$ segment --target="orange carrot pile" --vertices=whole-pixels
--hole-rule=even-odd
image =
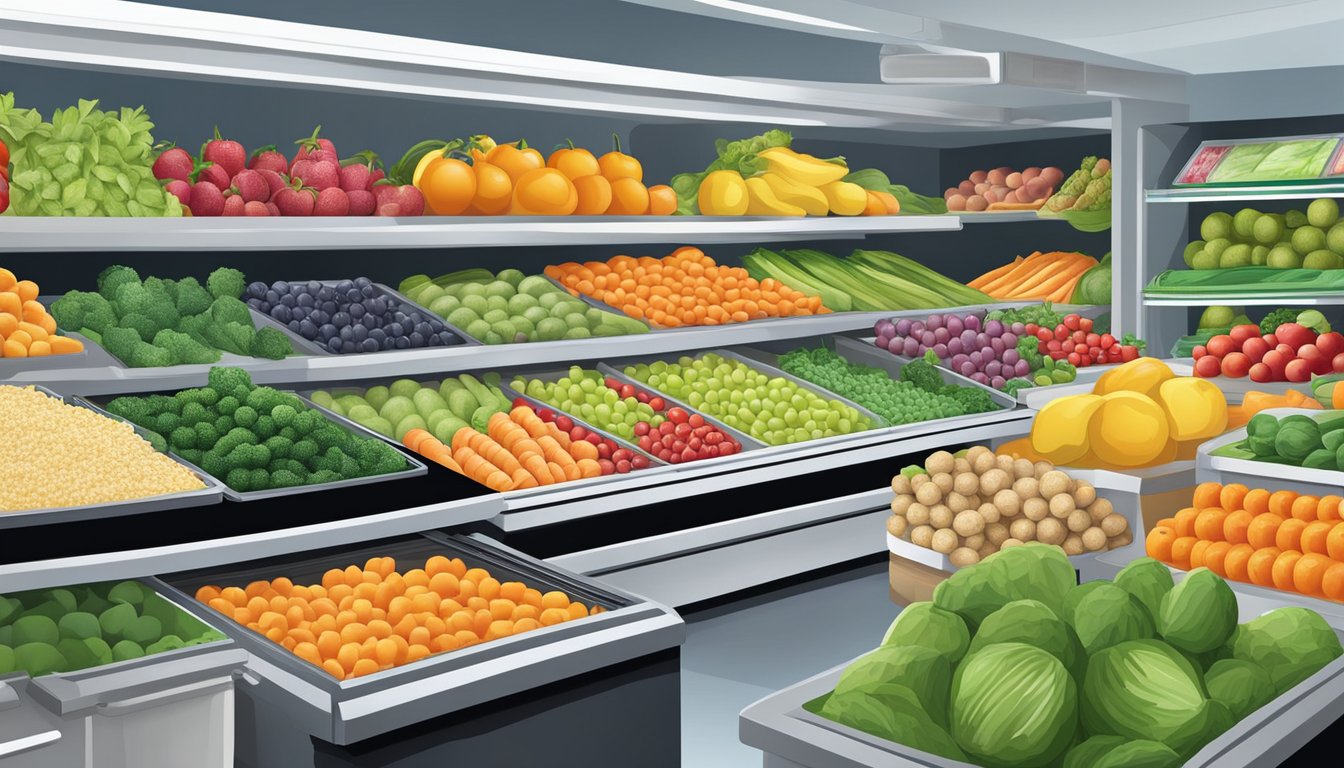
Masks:
[[[39,286],[30,280],[19,281],[10,270],[0,267],[0,358],[19,358],[78,353],[84,349],[79,340],[57,335],[57,323],[38,300]]]
[[[403,438],[404,445],[429,459],[499,492],[601,476],[598,447],[587,441],[573,441],[554,424],[545,422],[529,407],[520,405],[507,414],[497,412],[489,420],[486,435],[468,427],[459,428],[448,446],[423,429],[409,430]]]
[[[1261,411],[1274,408],[1297,408],[1322,410],[1324,406],[1317,400],[1297,390],[1289,389],[1281,395],[1256,391],[1247,392],[1243,397],[1240,405],[1228,406],[1228,431],[1245,426],[1253,416]]]
[[[1018,257],[1011,263],[991,271],[968,283],[969,287],[980,290],[993,298],[1024,300],[1031,299],[1054,302],[1067,302],[1072,295],[1079,279],[1090,269],[1098,264],[1097,260],[1083,254],[1074,252],[1036,252],[1027,257]]]

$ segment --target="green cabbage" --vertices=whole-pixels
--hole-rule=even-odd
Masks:
[[[930,601],[912,603],[904,608],[890,626],[883,639],[882,646],[898,646],[907,645],[922,646],[933,650],[943,656],[950,665],[956,665],[966,653],[971,638],[965,623],[957,614],[937,607]]]
[[[1154,622],[1158,619],[1163,598],[1173,588],[1174,582],[1169,568],[1164,564],[1152,558],[1145,557],[1134,560],[1123,568],[1116,576],[1113,583],[1131,594],[1145,606]]]
[[[835,696],[861,692],[889,704],[893,708],[899,708],[900,702],[886,700],[892,695],[903,696],[906,691],[915,694],[921,707],[933,721],[943,727],[947,725],[948,698],[952,679],[952,667],[944,656],[926,647],[884,645],[851,663],[842,674],[834,690]]]
[[[1043,603],[1057,615],[1061,615],[1067,594],[1077,583],[1076,573],[1061,549],[1045,544],[1034,542],[1002,550],[988,557],[974,568],[963,568],[935,587],[933,602],[936,606],[957,613],[974,629],[991,614],[1013,600],[1030,599]]]
[[[1111,254],[1107,253],[1097,265],[1087,270],[1078,281],[1070,300],[1073,304],[1100,305],[1108,305],[1112,303],[1112,273]]]
[[[828,696],[817,714],[833,721],[883,739],[899,743],[911,748],[950,759],[964,761],[966,756],[948,734],[927,716],[914,692],[893,685],[882,698],[859,692],[833,693]]]
[[[1197,672],[1186,658],[1162,641],[1143,639],[1123,642],[1101,651],[1090,658],[1083,686],[1081,713],[1084,726],[1091,734],[1107,734],[1160,741],[1182,755],[1191,754],[1207,740],[1211,716]]]
[[[1072,615],[1073,625],[1079,639],[1089,656],[1110,647],[1127,641],[1152,638],[1154,634],[1154,623],[1143,603],[1123,589],[1112,584],[1100,582],[1098,587],[1091,587],[1074,608]]]
[[[990,645],[967,657],[954,676],[951,709],[951,732],[961,749],[987,768],[1013,768],[1046,765],[1063,753],[1073,739],[1077,726],[1078,697],[1076,683],[1062,663],[1046,651],[1021,643],[999,643]]]
[[[1086,656],[1075,631],[1044,604],[1034,600],[1017,600],[1009,603],[986,618],[971,643],[968,653],[972,654],[989,645],[1008,642],[1019,642],[1044,650],[1054,656],[1079,679],[1085,667]]]
[[[1282,694],[1307,678],[1344,653],[1337,635],[1320,615],[1308,609],[1299,607],[1283,607],[1267,613],[1241,626],[1234,643],[1234,658],[1256,664],[1267,672],[1278,694]]]
[[[1198,654],[1214,650],[1223,644],[1236,628],[1238,609],[1235,595],[1224,580],[1208,569],[1202,567],[1193,570],[1163,597],[1157,626],[1165,641],[1180,650]]]
[[[1205,675],[1205,684],[1210,698],[1226,705],[1235,719],[1240,720],[1266,704],[1275,697],[1275,688],[1267,672],[1253,663],[1236,659],[1223,659],[1212,663]]]

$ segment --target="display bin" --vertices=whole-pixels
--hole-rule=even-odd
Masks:
[[[234,678],[243,671],[247,656],[231,639],[218,640],[73,672],[55,673],[32,678],[21,672],[0,677],[0,768],[232,768],[234,749]]]
[[[1250,488],[1263,488],[1271,491],[1288,490],[1310,495],[1344,494],[1344,472],[1289,465],[1281,463],[1213,455],[1216,450],[1247,440],[1247,429],[1243,427],[1201,444],[1196,455],[1196,473],[1198,482],[1211,481],[1224,484],[1241,483]],[[1312,409],[1278,408],[1260,412],[1280,418],[1292,415],[1303,415],[1316,419],[1328,413],[1344,417],[1344,412]]]
[[[431,533],[364,545],[297,554],[160,577],[155,582],[167,596],[192,613],[213,618],[249,653],[250,684],[240,686],[237,761],[240,766],[287,768],[297,765],[403,768],[471,762],[493,764],[542,765],[555,764],[557,740],[590,731],[595,721],[604,724],[601,736],[582,740],[584,764],[619,764],[647,749],[645,764],[675,766],[679,760],[679,648],[685,628],[675,611],[545,564],[480,536]],[[393,556],[402,570],[436,555],[462,558],[469,567],[484,567],[499,581],[518,580],[544,592],[557,589],[606,611],[592,616],[432,656],[361,678],[339,681],[280,646],[196,601],[193,596],[201,585],[240,585],[284,575],[297,583],[319,583],[326,569],[364,563],[369,557]]]
[[[1253,391],[1282,395],[1292,389],[1296,389],[1304,394],[1312,396],[1310,382],[1289,382],[1285,381],[1257,382],[1247,377],[1234,378],[1220,375],[1220,376],[1206,378],[1222,391],[1230,404],[1239,404],[1247,393]],[[1194,376],[1194,358],[1172,358],[1165,361],[1177,376]]]
[[[764,752],[764,768],[974,768],[974,764],[943,758],[849,728],[808,711],[804,706],[833,690],[847,664],[836,667],[762,699],[744,709],[739,718],[740,741]],[[1285,756],[1298,750],[1344,714],[1344,657],[1340,657],[1233,726],[1185,762],[1183,768],[1266,768],[1280,763]],[[1260,614],[1259,609],[1238,596],[1242,622]]]

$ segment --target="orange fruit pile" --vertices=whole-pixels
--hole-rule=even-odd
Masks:
[[[468,568],[462,559],[433,556],[422,567],[399,573],[393,557],[370,558],[362,569],[357,565],[326,571],[320,584],[303,586],[283,577],[236,587],[203,586],[197,591],[195,599],[270,639],[340,680],[358,677],[416,661],[427,656],[530,631],[602,612],[600,605],[589,608],[558,591],[543,593],[520,582],[499,582],[483,568]]]
[[[1328,495],[1319,497],[1288,491],[1249,490],[1245,485],[1204,482],[1195,489],[1192,506],[1181,510],[1174,517],[1160,520],[1146,538],[1147,555],[1183,570],[1206,567],[1225,578],[1337,601],[1344,601],[1344,521],[1341,517],[1342,496]]]
[[[560,283],[575,295],[583,294],[599,300],[657,328],[725,324],[758,319],[828,313],[819,296],[809,296],[770,278],[757,282],[744,268],[721,266],[697,248],[683,246],[664,258],[617,256],[605,262],[568,263],[546,267],[545,274]]]
[[[83,345],[77,340],[57,335],[57,324],[37,298],[40,290],[37,284],[29,280],[19,281],[10,270],[0,267],[0,358],[21,358],[76,353],[82,351]]]

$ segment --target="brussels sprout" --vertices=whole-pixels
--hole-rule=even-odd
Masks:
[[[1144,639],[1124,642],[1101,651],[1090,658],[1083,686],[1081,713],[1084,726],[1089,733],[1118,735],[1133,739],[1149,739],[1162,742],[1179,754],[1188,754],[1205,742],[1210,718],[1209,708],[1196,671],[1187,660],[1167,644],[1157,640]]]
[[[1210,699],[1221,702],[1227,706],[1234,719],[1240,720],[1275,698],[1274,686],[1268,674],[1260,667],[1249,662],[1236,659],[1223,659],[1212,664],[1205,675],[1205,683]]]
[[[1258,665],[1268,673],[1277,694],[1282,694],[1307,678],[1344,653],[1336,634],[1319,614],[1302,607],[1283,607],[1269,612],[1241,626],[1234,642],[1234,658]]]
[[[939,607],[957,613],[974,629],[990,614],[1014,600],[1033,599],[1043,603],[1058,615],[1062,612],[1067,594],[1077,583],[1076,573],[1061,548],[1034,542],[1022,546],[1001,550],[974,566],[962,569],[935,587],[933,603]]]
[[[967,758],[946,731],[931,721],[923,711],[917,698],[910,690],[899,691],[900,686],[893,686],[882,699],[862,693],[831,694],[819,711],[820,716],[878,737],[949,759],[963,761]]]
[[[1135,560],[1123,568],[1116,576],[1113,583],[1138,599],[1147,609],[1155,624],[1159,616],[1162,599],[1172,588],[1174,583],[1169,568],[1164,564],[1152,558],[1144,557]]]
[[[1125,641],[1153,638],[1154,634],[1154,624],[1143,604],[1128,592],[1112,584],[1100,582],[1098,586],[1091,588],[1077,604],[1073,612],[1073,626],[1088,656]]]
[[[967,657],[954,676],[950,717],[952,734],[961,748],[980,764],[992,768],[1014,768],[1048,764],[1064,752],[1074,737],[1077,726],[1077,686],[1064,665],[1048,652],[1020,643],[999,643],[990,645]]]
[[[882,642],[882,646],[920,646],[931,649],[945,657],[950,666],[957,664],[965,654],[970,642],[970,633],[961,617],[954,613],[937,607],[931,602],[915,602],[903,609],[887,630]]]
[[[75,611],[62,616],[58,623],[59,633],[62,638],[82,639],[100,637],[101,631],[97,616],[86,612]]]
[[[12,634],[13,645],[17,647],[30,643],[42,643],[54,646],[61,639],[57,623],[47,616],[29,614],[24,616],[13,623],[12,628]]]
[[[948,695],[951,687],[952,669],[946,658],[937,651],[925,647],[884,645],[860,658],[847,667],[837,683],[834,693],[838,695],[861,693],[885,701],[892,688],[900,689],[896,695],[902,695],[907,691],[915,695],[921,707],[933,721],[945,728],[947,724]],[[891,708],[898,708],[900,702],[891,702]]]
[[[1158,619],[1158,628],[1164,640],[1176,648],[1198,654],[1214,650],[1224,643],[1236,627],[1238,611],[1235,595],[1225,581],[1210,570],[1201,567],[1193,570],[1163,598]]]
[[[0,644],[0,675],[4,675],[14,671],[16,668],[16,661],[13,649],[6,645]]]
[[[1054,656],[1080,680],[1087,657],[1074,630],[1045,605],[1035,600],[1012,601],[986,618],[970,645],[967,653],[973,653],[991,644],[1007,642],[1019,642],[1042,649]]]

